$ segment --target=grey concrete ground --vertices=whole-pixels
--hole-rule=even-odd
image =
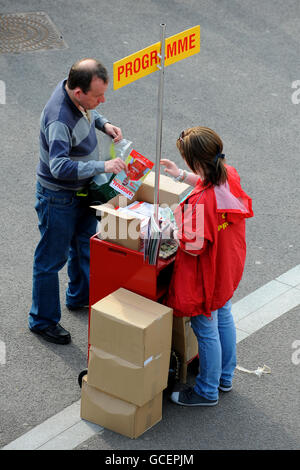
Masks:
[[[87,311],[68,312],[64,306],[64,290],[67,282],[66,269],[61,272],[62,325],[71,331],[72,343],[66,347],[45,343],[27,330],[27,315],[31,301],[32,256],[39,237],[34,209],[35,171],[38,159],[38,134],[40,113],[57,82],[66,76],[69,68],[80,57],[97,57],[106,65],[112,78],[113,62],[158,41],[162,21],[167,24],[167,37],[200,23],[201,29],[201,50],[199,54],[167,67],[165,77],[163,156],[181,162],[175,146],[176,138],[182,129],[199,124],[214,128],[223,138],[228,163],[238,168],[245,189],[253,198],[254,218],[247,222],[248,254],[244,276],[234,300],[239,300],[266,283],[299,264],[299,175],[299,105],[292,103],[292,82],[299,80],[300,6],[298,1],[256,0],[211,0],[112,0],[14,1],[0,1],[0,13],[45,11],[63,35],[68,49],[0,55],[0,79],[6,83],[6,104],[0,104],[1,162],[1,285],[0,340],[6,343],[6,364],[0,364],[0,446],[7,444],[80,398],[77,375],[87,365]],[[117,449],[155,448],[159,449],[192,448],[229,449],[295,449],[299,448],[299,368],[291,362],[291,343],[299,337],[299,309],[296,308],[240,343],[238,348],[241,365],[251,368],[266,362],[272,369],[273,374],[261,378],[237,372],[235,390],[222,398],[222,405],[209,410],[188,410],[165,403],[163,421],[135,442],[108,431],[83,444],[80,448]],[[121,126],[125,137],[133,141],[136,149],[154,161],[156,125],[158,74],[153,74],[115,92],[110,85],[106,103],[98,109],[114,123]]]

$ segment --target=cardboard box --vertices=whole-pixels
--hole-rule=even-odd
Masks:
[[[82,382],[81,409],[80,414],[81,418],[97,424],[111,430],[131,438],[136,438],[142,434],[162,419],[162,393],[158,394],[155,398],[141,407],[135,405],[111,396],[89,385],[85,375]]]
[[[97,347],[102,350],[138,366],[143,367],[152,358],[157,356],[163,352],[170,351],[171,347],[173,313],[172,309],[168,307],[148,299],[123,288],[122,287],[110,294],[91,306],[89,341],[90,344]]]
[[[165,204],[169,205],[171,207],[172,211],[181,201],[193,188],[188,184],[175,181],[171,178],[163,174],[160,174],[159,185],[159,201],[160,205]],[[139,189],[136,195],[138,200],[154,203],[155,177],[155,172],[151,171],[146,177],[143,183]]]
[[[130,204],[135,201],[147,202],[153,204],[154,200],[155,176],[155,172],[150,172],[145,179],[142,185],[131,200],[122,195],[115,196],[108,202],[104,204],[90,206],[97,210],[97,214],[101,214],[100,231],[100,237],[109,242],[114,243],[133,250],[140,251],[141,247],[140,226],[141,220],[127,213],[115,210],[120,207],[126,207]],[[179,183],[164,175],[160,175],[159,196],[159,201],[160,205],[169,205],[173,211],[187,193],[191,191],[192,187],[184,183]]]
[[[172,349],[179,354],[181,361],[181,369],[180,378],[181,382],[185,383],[187,374],[187,366],[189,362],[197,356],[198,352],[198,342],[196,337],[191,326],[191,321],[190,317],[179,317],[173,316],[172,343]]]
[[[139,406],[143,406],[166,388],[168,383],[168,379],[170,359],[170,350],[165,351],[154,357],[151,357],[147,363],[142,366],[138,366],[127,361],[121,358],[110,354],[94,346],[90,346],[89,353],[88,374],[87,378],[88,384],[104,392],[121,399]]]
[[[117,211],[117,208],[122,207],[126,207],[130,202],[137,200],[135,196],[131,201],[122,195],[118,195],[106,203],[99,206],[93,206],[101,216],[99,238],[104,240],[133,250],[140,251],[142,244],[140,234],[141,219],[135,217],[135,216],[123,211]]]

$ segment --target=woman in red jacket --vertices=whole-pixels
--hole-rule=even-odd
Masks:
[[[212,406],[218,403],[219,390],[230,391],[236,362],[236,332],[231,310],[231,299],[242,277],[246,257],[245,218],[253,216],[251,199],[241,188],[239,175],[234,168],[225,164],[222,139],[212,130],[205,127],[194,127],[182,132],[177,141],[179,151],[192,173],[179,170],[176,164],[166,159],[160,160],[166,172],[178,181],[184,181],[195,187],[192,192],[179,206],[174,213],[177,226],[175,236],[179,245],[166,303],[174,309],[174,316],[191,316],[191,324],[198,341],[200,370],[194,386],[181,391],[172,393],[171,400],[178,404],[188,406]]]

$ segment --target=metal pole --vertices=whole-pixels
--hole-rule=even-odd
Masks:
[[[164,77],[165,50],[165,34],[166,24],[160,24],[161,30],[161,53],[159,56],[161,60],[161,63],[159,67],[160,71],[159,83],[158,98],[158,105],[157,124],[156,147],[156,153],[155,176],[155,182],[154,205],[154,214],[156,222],[158,223],[159,196],[159,189],[160,167],[161,154],[162,140],[162,130],[163,108]]]

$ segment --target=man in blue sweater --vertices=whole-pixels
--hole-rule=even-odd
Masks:
[[[120,158],[107,161],[99,161],[99,152],[95,128],[109,135],[117,142],[122,139],[121,129],[113,125],[94,109],[104,101],[109,79],[106,68],[99,62],[93,59],[83,59],[72,66],[67,80],[60,81],[42,112],[40,124],[40,158],[37,170],[37,196],[35,208],[37,212],[41,237],[34,254],[33,275],[32,304],[29,314],[29,327],[31,331],[40,335],[46,340],[58,344],[68,344],[71,340],[71,335],[59,323],[61,316],[58,273],[67,262],[69,282],[66,294],[66,306],[72,310],[89,304],[89,239],[96,232],[97,220],[80,194],[95,175],[104,172],[116,174],[127,167]]]

